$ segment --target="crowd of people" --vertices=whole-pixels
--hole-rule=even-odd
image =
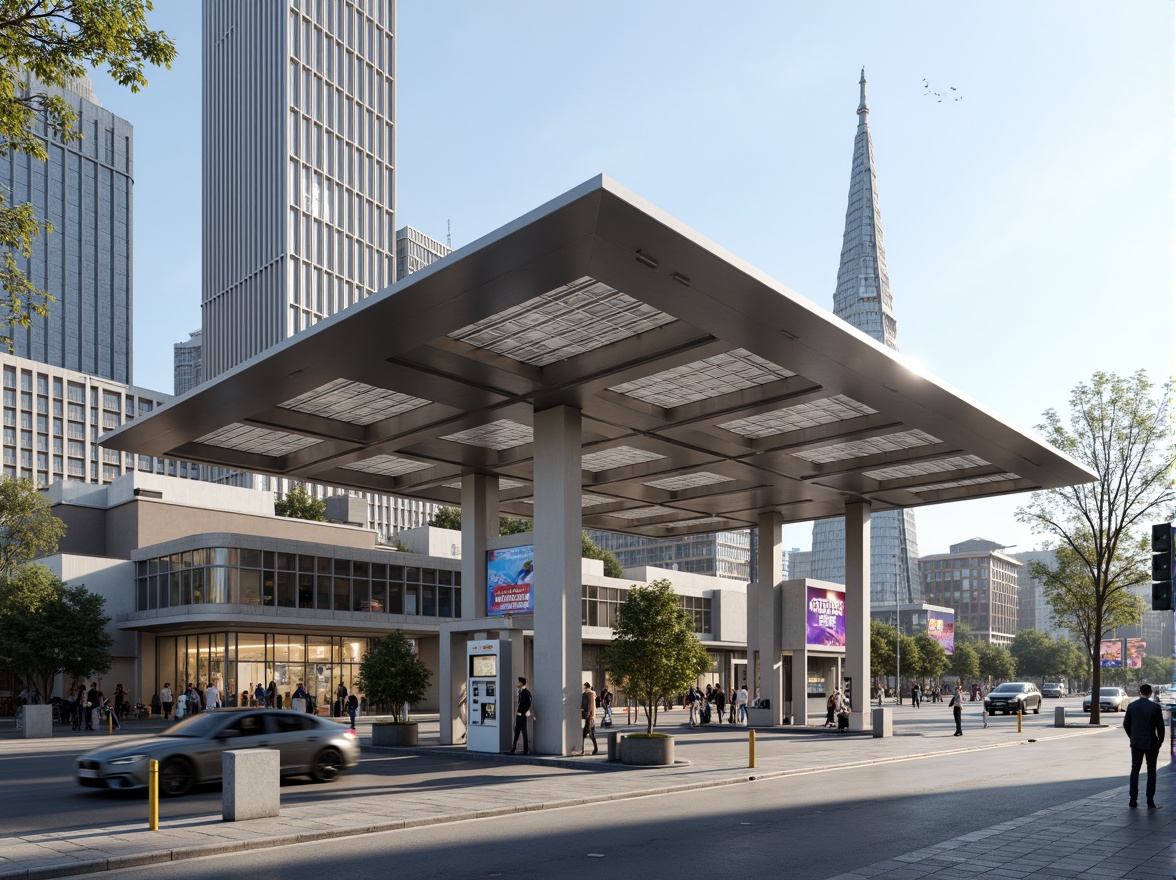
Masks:
[[[749,699],[746,683],[739,687],[732,686],[728,692],[721,687],[708,684],[704,690],[692,685],[683,698],[683,707],[690,711],[689,725],[693,727],[711,723],[713,718],[717,718],[717,723],[722,724],[725,718],[728,723],[733,724],[746,725]]]

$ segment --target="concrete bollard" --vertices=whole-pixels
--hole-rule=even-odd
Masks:
[[[1057,728],[1064,728],[1066,725],[1066,708],[1063,706],[1055,707],[1055,713],[1054,726]]]
[[[53,734],[52,727],[52,706],[48,704],[28,704],[23,707],[23,738],[51,738]]]
[[[892,727],[892,720],[891,709],[888,707],[876,707],[871,710],[873,738],[884,738],[893,736]]]
[[[273,749],[224,751],[222,758],[223,785],[222,804],[222,816],[225,821],[238,821],[257,818],[278,817],[280,809],[280,753]]]

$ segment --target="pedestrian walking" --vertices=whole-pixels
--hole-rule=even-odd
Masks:
[[[516,711],[514,732],[512,746],[508,753],[515,755],[520,734],[523,740],[523,754],[530,754],[527,724],[533,709],[533,700],[531,692],[527,687],[527,678],[520,676],[517,681]]]
[[[221,702],[219,688],[213,683],[207,685],[204,692],[204,705],[209,709],[215,709],[220,707]]]
[[[737,715],[739,723],[746,725],[747,719],[747,714],[748,692],[746,682],[744,682],[736,693]]]
[[[917,682],[911,685],[911,698],[912,706],[916,708],[920,708],[921,700],[920,701],[921,691],[918,683]]]
[[[827,728],[833,728],[837,726],[835,720],[839,705],[840,690],[836,689],[828,697],[826,706],[827,712],[824,726]]]
[[[592,690],[590,683],[584,682],[581,704],[581,711],[583,723],[581,752],[584,752],[584,739],[590,739],[593,744],[593,756],[599,753],[595,732],[596,693]]]
[[[689,723],[691,727],[697,727],[701,720],[701,694],[695,686],[691,685],[687,693],[687,700],[689,708]]]
[[[336,697],[335,702],[332,708],[332,715],[335,717],[342,717],[345,707],[348,692],[346,686],[341,683],[336,690]]]
[[[346,698],[346,705],[350,723],[351,730],[355,730],[357,716],[359,709],[359,701],[358,697],[353,690]]]
[[[1155,798],[1157,781],[1156,776],[1158,755],[1165,736],[1163,712],[1159,704],[1151,700],[1152,688],[1150,684],[1140,684],[1140,697],[1128,705],[1124,715],[1123,727],[1130,740],[1132,758],[1129,785],[1129,807],[1137,807],[1140,768],[1145,760],[1147,765],[1146,797],[1148,809],[1157,809]]]
[[[307,701],[309,696],[302,682],[299,682],[292,696],[291,707],[295,712],[305,712],[307,707]]]
[[[612,727],[612,709],[613,695],[607,685],[605,684],[600,695],[600,703],[602,710],[602,727]]]
[[[963,693],[961,685],[957,685],[955,692],[951,698],[949,706],[952,710],[956,729],[953,736],[962,736],[962,711]]]
[[[713,696],[716,709],[717,723],[721,725],[724,719],[724,712],[726,704],[726,695],[722,687],[716,687],[713,692]]]
[[[92,682],[90,690],[87,693],[88,713],[86,720],[85,729],[88,731],[93,731],[100,726],[100,711],[103,700],[103,695],[96,682]]]

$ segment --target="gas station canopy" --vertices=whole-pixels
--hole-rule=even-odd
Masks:
[[[842,515],[847,503],[867,502],[874,511],[1089,483],[1093,472],[1015,428],[873,340],[737,258],[607,178],[598,177],[383,291],[371,296],[102,438],[108,448],[460,506],[463,474],[498,475],[501,513],[526,517],[533,515],[533,413],[562,405],[582,412],[581,482],[583,527],[659,537],[753,527],[760,512],[778,512],[786,523]]]

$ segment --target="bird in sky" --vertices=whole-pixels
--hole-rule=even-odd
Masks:
[[[934,97],[937,103],[942,103],[945,99],[951,102],[963,101],[963,96],[955,86],[950,86],[946,92],[937,91],[931,87],[928,80],[924,77],[923,81],[924,95]]]

